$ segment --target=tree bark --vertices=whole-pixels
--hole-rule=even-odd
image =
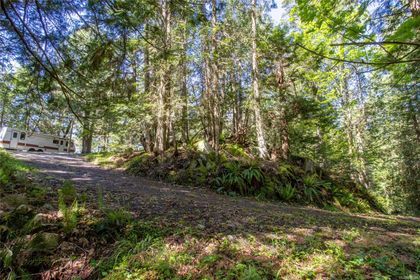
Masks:
[[[84,120],[82,124],[82,154],[87,154],[92,152],[93,129],[93,125],[90,119],[90,112],[86,110]]]
[[[210,70],[211,76],[211,85],[210,107],[212,118],[212,135],[211,144],[215,151],[219,151],[220,126],[220,116],[219,91],[219,77],[218,73],[217,52],[217,39],[216,35],[217,21],[217,11],[216,0],[212,0],[212,14],[211,25],[212,29],[211,34],[211,66]]]
[[[7,106],[8,101],[7,100],[8,94],[7,92],[3,92],[2,96],[3,95],[1,107],[0,123],[0,127],[3,127],[5,123],[6,108]]]
[[[181,119],[182,125],[182,138],[184,143],[188,143],[189,141],[189,132],[188,109],[188,100],[187,77],[188,73],[187,68],[187,38],[188,36],[186,26],[186,21],[184,21],[185,26],[183,32],[183,49],[181,62],[182,64],[182,85],[181,89],[182,109],[182,121]]]
[[[281,144],[280,155],[281,159],[286,160],[289,158],[289,151],[290,147],[289,140],[288,123],[286,114],[286,110],[287,109],[282,106],[280,113],[280,117],[279,124],[280,132]]]
[[[420,15],[420,0],[409,0],[409,4],[411,12],[413,17],[416,17]]]
[[[257,9],[256,0],[252,0],[251,24],[252,32],[252,79],[253,89],[252,100],[254,110],[255,124],[257,139],[258,149],[260,158],[267,158],[267,150],[264,136],[263,125],[263,121],[261,116],[259,84],[258,75],[257,47]]]
[[[161,60],[161,64],[159,68],[159,76],[157,108],[157,117],[156,138],[155,153],[161,154],[165,151],[168,145],[168,135],[169,133],[168,128],[169,114],[168,116],[169,107],[168,100],[171,88],[170,81],[170,69],[169,53],[171,40],[170,36],[171,32],[171,12],[168,0],[162,0],[161,7],[162,24],[161,26],[163,33],[163,42],[162,53],[163,57]]]
[[[420,144],[420,128],[415,108],[416,108],[411,98],[409,100],[409,114],[410,114],[413,127],[414,130],[416,135],[416,139]]]

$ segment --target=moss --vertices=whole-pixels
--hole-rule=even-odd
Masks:
[[[142,153],[129,158],[123,165],[127,167],[127,172],[134,175],[143,176],[178,184],[208,187],[212,188],[218,192],[230,195],[237,195],[254,196],[260,199],[278,200],[305,205],[309,204],[328,209],[335,209],[348,210],[356,212],[367,212],[380,209],[376,204],[371,203],[372,198],[367,194],[356,189],[350,184],[346,186],[331,179],[327,172],[323,170],[318,173],[305,173],[302,166],[298,165],[300,161],[275,163],[254,159],[238,146],[232,145],[227,145],[218,153],[202,153],[192,150],[169,151],[159,157],[149,153]]]

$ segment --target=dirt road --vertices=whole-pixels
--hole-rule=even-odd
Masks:
[[[79,190],[87,192],[95,199],[99,189],[112,207],[123,207],[135,213],[141,218],[153,218],[199,228],[203,232],[215,234],[258,232],[266,232],[278,228],[304,228],[310,230],[328,227],[334,229],[343,229],[356,227],[375,232],[381,235],[385,232],[394,236],[409,234],[416,235],[420,222],[420,218],[406,217],[398,217],[382,215],[354,215],[345,213],[331,212],[309,207],[301,207],[271,202],[261,202],[251,198],[230,197],[218,194],[206,189],[177,186],[128,175],[122,170],[107,170],[86,161],[81,157],[76,155],[41,153],[11,152],[15,157],[38,169],[38,175],[49,185],[58,189],[61,185],[63,180],[71,180]]]

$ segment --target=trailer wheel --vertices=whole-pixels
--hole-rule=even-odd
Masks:
[[[27,151],[30,152],[34,152],[37,151],[33,148],[31,148]]]
[[[43,150],[42,149],[38,149],[37,152],[43,152]]]

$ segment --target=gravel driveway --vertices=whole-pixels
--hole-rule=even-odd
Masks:
[[[379,235],[384,233],[398,235],[416,235],[420,219],[413,217],[400,217],[381,215],[356,215],[339,212],[332,212],[310,207],[293,206],[275,202],[263,202],[250,198],[231,197],[218,194],[207,189],[178,186],[129,175],[118,169],[111,170],[100,167],[88,162],[78,155],[43,153],[14,152],[12,154],[17,158],[38,169],[38,176],[47,181],[49,185],[59,188],[63,180],[71,180],[79,190],[89,193],[93,197],[97,196],[97,191],[101,190],[105,199],[114,207],[123,207],[137,214],[141,218],[152,218],[199,228],[203,232],[215,234],[258,232],[266,232],[278,228],[303,228],[312,230],[324,227],[339,229],[358,227],[371,231],[377,231]]]

